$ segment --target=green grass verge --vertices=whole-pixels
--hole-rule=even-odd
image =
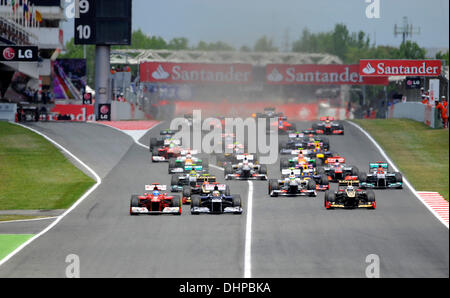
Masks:
[[[35,235],[23,234],[0,234],[0,260],[7,256],[7,255],[13,251],[23,243],[27,241],[29,239]]]
[[[16,125],[0,121],[0,210],[36,210],[67,209],[96,182],[89,177],[67,160],[65,156],[54,146],[44,138],[26,129]]]
[[[410,181],[416,190],[421,191],[434,191],[438,192],[447,200],[449,200],[449,131],[442,129],[432,129],[422,123],[416,121],[405,119],[393,119],[383,120],[353,120],[359,125],[367,131],[380,145],[386,152],[406,178]]]

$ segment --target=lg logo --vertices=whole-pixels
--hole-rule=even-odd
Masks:
[[[9,47],[4,49],[3,54],[4,59],[9,61],[14,59],[16,54],[15,55],[15,50],[12,48]]]
[[[366,9],[365,13],[367,18],[371,19],[376,18],[374,19],[379,19],[380,17],[380,0],[365,0],[366,3],[370,3],[369,4]]]

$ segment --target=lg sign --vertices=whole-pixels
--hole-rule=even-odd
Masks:
[[[2,54],[0,57],[1,62],[2,61],[8,61],[29,62],[36,62],[38,58],[38,48],[36,47],[27,47],[5,46],[1,46],[0,51]]]

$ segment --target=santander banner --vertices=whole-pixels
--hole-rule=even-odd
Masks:
[[[201,83],[224,84],[249,84],[253,81],[252,70],[252,65],[248,64],[206,64],[153,62],[148,62],[140,64],[140,74],[141,82],[147,82],[176,83],[180,84],[187,83]]]
[[[299,65],[269,64],[266,68],[266,83],[272,85],[388,85],[388,77],[372,77],[368,78],[359,76],[359,64],[349,65],[339,65],[335,64],[325,65],[317,65],[311,64]]]
[[[360,60],[360,75],[365,77],[370,76],[439,76],[441,73],[441,60],[372,60],[368,59],[366,60]]]

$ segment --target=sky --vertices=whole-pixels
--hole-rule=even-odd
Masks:
[[[337,23],[344,23],[351,32],[363,31],[370,35],[372,41],[376,41],[376,45],[386,45],[397,46],[401,43],[401,36],[394,37],[394,24],[403,25],[403,17],[406,16],[415,29],[420,27],[420,34],[412,36],[411,40],[416,41],[421,47],[434,48],[449,48],[449,0],[290,0],[151,0],[133,0],[133,30],[141,29],[145,34],[160,36],[167,40],[177,37],[185,37],[189,39],[191,47],[202,40],[208,42],[223,41],[237,48],[246,45],[252,47],[257,39],[264,35],[272,38],[276,46],[282,49],[287,39],[291,43],[299,38],[304,28],[308,28],[312,32],[324,32],[331,31]],[[380,1],[380,18],[367,19],[366,8],[370,3],[365,2]],[[73,21],[63,23],[66,41],[73,37]]]

